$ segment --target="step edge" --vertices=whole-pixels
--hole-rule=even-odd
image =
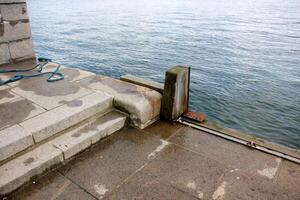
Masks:
[[[0,196],[3,196],[8,194],[14,191],[31,180],[32,178],[40,175],[48,169],[50,169],[53,167],[58,165],[67,163],[68,161],[72,159],[81,152],[87,149],[94,144],[98,142],[102,139],[125,127],[126,123],[127,117],[119,113],[120,119],[113,123],[115,124],[122,123],[122,126],[116,129],[111,130],[109,134],[104,134],[101,138],[101,136],[97,139],[93,140],[93,139],[97,134],[99,135],[100,133],[93,134],[87,139],[89,139],[91,144],[82,149],[74,154],[67,158],[65,158],[63,150],[60,149],[54,146],[51,141],[49,141],[39,146],[32,150],[33,151],[38,149],[36,148],[44,148],[44,146],[50,146],[60,151],[60,153],[58,156],[60,160],[60,162],[51,164],[51,166],[42,168],[42,170],[37,173],[31,172],[36,170],[35,169],[35,168],[19,177],[21,178],[21,183],[18,178],[14,179],[10,182],[4,185],[0,185]],[[13,160],[11,160],[0,167],[1,170],[6,164],[8,165],[12,163],[15,159],[19,159],[26,156],[30,155],[31,151],[24,153],[24,154],[17,157]],[[99,118],[99,119],[104,116],[114,112],[116,111],[112,111],[110,112],[105,114]],[[16,183],[15,187],[10,185],[13,184]],[[112,125],[107,127],[106,128],[106,129],[112,127]],[[87,124],[82,124],[82,126],[86,125]],[[64,136],[62,135],[61,135],[57,137]],[[42,163],[46,166],[47,164]],[[94,119],[95,121],[98,119]],[[45,163],[48,162],[47,160]],[[61,155],[62,159],[60,157]],[[55,159],[57,159],[56,156]],[[69,132],[65,133],[66,134]]]

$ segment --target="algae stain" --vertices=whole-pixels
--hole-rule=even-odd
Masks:
[[[26,166],[27,166],[34,162],[35,159],[33,157],[31,157],[27,159],[22,163]]]

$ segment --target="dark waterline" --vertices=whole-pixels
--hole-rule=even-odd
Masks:
[[[204,0],[113,0],[49,0],[45,1],[35,0],[28,0],[28,8],[30,17],[35,49],[38,56],[49,57],[68,66],[73,66],[100,74],[117,77],[128,73],[162,82],[164,77],[164,71],[175,64],[189,64],[192,68],[191,96],[190,101],[192,110],[206,113],[210,120],[227,127],[233,128],[268,140],[295,148],[300,148],[300,0],[262,0],[258,1],[248,0],[218,0],[214,1]]]

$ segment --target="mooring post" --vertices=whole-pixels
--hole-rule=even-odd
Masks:
[[[190,67],[177,65],[166,71],[165,78],[165,82],[162,100],[161,111],[161,118],[168,120],[176,120],[179,116],[188,111],[189,91],[189,89]]]

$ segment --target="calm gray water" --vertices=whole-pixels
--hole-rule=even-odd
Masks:
[[[186,64],[192,67],[191,96],[190,101],[192,110],[206,113],[210,120],[227,127],[233,128],[268,140],[296,148],[300,148],[300,0],[212,0],[68,0],[28,0],[28,6],[34,40],[34,45],[38,55],[52,58],[57,62],[102,74],[117,77],[128,73],[162,82],[164,77],[164,71],[175,64]]]

